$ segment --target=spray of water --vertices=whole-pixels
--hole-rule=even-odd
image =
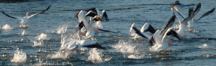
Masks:
[[[12,26],[8,24],[4,24],[1,28],[3,31],[8,32],[12,30],[14,28]]]
[[[124,57],[126,57],[132,59],[139,59],[144,57],[144,54],[139,50],[135,44],[121,40],[115,45],[113,45],[113,49],[114,47],[115,49],[116,50],[124,55]]]
[[[70,57],[72,53],[73,54],[77,54],[75,53],[77,48],[77,44],[73,37],[73,35],[67,35],[63,33],[62,35],[61,33],[61,38],[60,45],[61,43],[59,50],[53,54],[48,55],[47,57],[51,59],[66,59]]]
[[[48,58],[55,59],[66,59],[70,57],[70,55],[72,52],[68,50],[61,50],[54,53],[55,54],[48,55]]]
[[[36,36],[34,41],[33,42],[34,46],[33,44],[33,47],[39,47],[43,46],[44,42],[44,40],[49,40],[48,35],[45,33],[41,33],[37,36]]]
[[[202,48],[203,49],[208,48],[208,44],[205,43],[199,46],[198,47],[198,48]]]
[[[111,60],[112,57],[104,57],[104,53],[103,55],[102,52],[96,48],[92,48],[92,50],[91,48],[88,54],[89,54],[87,61],[89,61],[93,63],[100,63]]]
[[[56,31],[57,34],[62,34],[66,33],[68,26],[68,24],[64,24],[60,26],[59,26]]]
[[[27,54],[23,51],[18,48],[15,52],[13,58],[12,57],[11,62],[18,63],[25,63],[27,59]]]

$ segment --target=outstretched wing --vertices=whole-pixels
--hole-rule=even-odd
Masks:
[[[135,32],[135,33],[144,38],[148,38],[147,39],[149,38],[143,34],[134,26],[135,27],[132,27]]]
[[[84,23],[82,22],[80,22],[78,26],[79,31],[80,30],[84,27],[85,27]]]
[[[167,35],[171,35],[175,37],[179,40],[181,40],[181,39],[177,32],[173,30],[170,30],[167,34]]]
[[[102,13],[102,19],[105,19],[106,21],[110,21],[109,20],[106,10],[103,10]]]
[[[153,34],[156,32],[155,28],[150,24],[146,23],[141,27],[140,31],[143,32],[148,32],[148,31]]]
[[[189,8],[188,12],[188,16],[191,16],[193,12],[193,8]]]
[[[95,8],[91,8],[84,10],[88,12],[90,11],[95,12],[97,15],[97,9]]]
[[[105,49],[106,49],[106,48],[97,43],[95,44],[89,45],[85,45],[82,47],[92,48]]]
[[[173,12],[178,14],[179,15],[184,19],[185,17],[184,16],[179,10],[175,4],[174,3],[171,7],[171,8]]]
[[[196,7],[193,12],[193,16],[194,16],[200,11],[201,7],[201,3],[198,3]]]
[[[93,17],[97,15],[97,13],[92,11],[88,11],[86,14],[86,16],[88,16]]]
[[[1,11],[3,15],[4,15],[11,18],[15,19],[19,19],[18,18],[10,15],[3,11]]]
[[[51,5],[48,6],[48,7],[40,12],[33,14],[27,17],[30,18],[39,14],[42,14],[49,10],[51,7]]]
[[[170,27],[172,27],[173,23],[174,24],[176,16],[174,15],[173,15],[166,24],[164,28],[162,30],[160,34],[163,35],[165,34]]]
[[[214,8],[210,10],[205,13],[199,18],[196,20],[199,20],[204,17],[209,15],[215,11],[215,8]]]

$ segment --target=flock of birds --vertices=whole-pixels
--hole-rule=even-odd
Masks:
[[[72,56],[80,56],[84,54],[87,54],[87,58],[84,59],[93,63],[99,63],[111,60],[113,58],[112,57],[104,55],[102,51],[108,49],[97,42],[97,38],[95,37],[98,33],[103,32],[114,32],[109,30],[105,30],[103,26],[103,21],[109,21],[108,15],[105,10],[100,10],[96,8],[91,8],[89,9],[84,9],[75,14],[75,18],[77,18],[78,22],[77,26],[73,32],[67,33],[68,25],[66,24],[63,25],[58,28],[56,33],[60,36],[61,40],[60,41],[60,47],[58,51],[52,54],[47,55],[47,58],[52,59],[68,59]],[[180,12],[179,8],[182,4],[177,1],[173,4],[171,4],[171,11],[173,12],[173,16],[171,16],[162,28],[157,28],[159,29],[154,28],[150,23],[144,23],[144,24],[139,30],[135,25],[135,23],[132,23],[130,27],[128,35],[132,37],[131,40],[143,39],[140,41],[148,41],[144,43],[146,44],[147,42],[148,46],[148,51],[152,53],[159,53],[169,51],[172,46],[172,39],[175,39],[180,41],[183,39],[187,39],[186,34],[190,33],[195,31],[192,26],[193,23],[209,15],[214,12],[215,8],[211,9],[204,13],[199,17],[195,18],[201,9],[201,3],[196,4],[195,7],[190,7],[188,10],[188,15],[185,15],[181,12]],[[143,57],[144,56],[139,54],[143,53],[139,51],[135,45],[134,46],[132,42],[123,41],[121,39],[118,43],[112,46],[113,48],[121,53],[128,58],[138,59]],[[18,28],[21,29],[21,36],[25,36],[26,34],[26,30],[27,30],[29,26],[27,23],[29,19],[40,14],[42,14],[49,10],[52,6],[48,6],[47,8],[38,13],[31,14],[27,12],[25,16],[23,17],[15,17],[10,15],[3,11],[2,12],[4,15],[11,18],[20,20]],[[27,62],[27,54],[29,53],[25,53],[22,49],[17,48],[11,60],[11,62],[18,63],[23,63]],[[32,41],[34,45],[32,46],[35,47],[41,47],[44,45],[44,41],[49,39],[48,35],[45,33],[40,33],[39,35],[34,38],[36,39]],[[13,29],[11,25],[7,24],[5,24],[0,28],[4,31],[9,31]]]

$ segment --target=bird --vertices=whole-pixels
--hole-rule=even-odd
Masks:
[[[157,29],[155,33],[149,38],[144,34],[139,31],[136,27],[133,27],[134,31],[135,29],[135,33],[136,33],[142,37],[148,39],[149,41],[150,46],[149,50],[152,52],[159,52],[165,50],[167,50],[171,44],[169,44],[165,41],[171,41],[169,40],[165,40],[165,39],[168,34],[168,32],[169,34],[172,28],[173,23],[174,24],[176,16],[174,14],[165,25],[162,29]],[[177,36],[177,37],[179,36],[175,35],[173,36]]]
[[[86,9],[87,13],[86,12],[86,16],[94,17],[95,18],[96,17],[100,17],[101,19],[101,20],[105,21],[109,21],[109,20],[106,10],[102,10],[101,12],[98,8],[89,8],[91,9]]]
[[[151,36],[146,33],[147,31],[148,33],[148,31],[152,33],[156,32],[155,31],[155,28],[151,27],[153,26],[148,23],[144,23],[140,30],[140,32],[144,34],[149,37]],[[136,39],[140,38],[140,36],[136,34],[134,29],[132,28],[135,27],[135,23],[132,23],[129,30],[129,33],[132,38],[132,39]]]
[[[192,23],[195,22],[196,22],[204,17],[208,16],[209,15],[214,12],[215,8],[213,8],[209,10],[203,14],[197,19],[195,19],[196,14],[197,15],[201,8],[201,3],[199,3],[195,6],[197,7],[191,8],[190,7],[188,11],[188,15],[186,18],[185,15],[182,14],[179,10],[176,5],[172,5],[171,8],[171,9],[175,15],[180,15],[182,19],[181,21],[180,18],[176,18],[178,19],[178,23],[177,23],[175,28],[173,30],[177,32],[179,35],[179,36],[184,37],[185,36],[185,32],[188,31],[189,32],[193,32],[194,30],[192,28]]]
[[[5,12],[6,11],[1,11],[2,14],[10,18],[19,20],[20,22],[19,21],[19,26],[18,26],[21,30],[22,28],[22,33],[21,34],[22,36],[25,35],[25,31],[28,27],[27,23],[29,19],[37,15],[42,14],[49,10],[51,6],[50,4],[48,7],[40,12],[32,14],[29,14],[29,12],[26,12],[25,16],[22,17],[18,16],[12,16]]]
[[[95,28],[94,27],[92,23],[92,22],[89,22],[86,17],[85,14],[85,13],[82,9],[78,14],[78,23],[79,21],[78,28],[79,28],[78,31],[80,34],[84,36],[89,38],[95,36],[97,29]],[[85,31],[81,31],[81,29],[85,29]],[[91,21],[91,17],[90,20]]]

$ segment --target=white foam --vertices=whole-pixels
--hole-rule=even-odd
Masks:
[[[102,55],[101,57],[101,52],[99,52],[96,48],[92,48],[89,52],[88,61],[89,61],[93,63],[99,63],[103,62]]]
[[[35,37],[37,41],[38,40],[48,40],[49,39],[47,34],[45,33],[40,33],[39,35]]]
[[[208,44],[205,43],[199,46],[197,47],[199,48],[203,48],[201,49],[208,48]]]
[[[56,32],[57,34],[61,34],[66,33],[68,26],[67,24],[64,24],[58,27]]]
[[[39,40],[35,40],[34,42],[33,40],[33,47],[39,47],[43,46],[44,42]]]
[[[139,59],[145,56],[143,55],[145,54],[142,54],[139,50],[139,48],[138,50],[135,44],[131,45],[131,43],[129,42],[125,42],[127,41],[120,40],[117,44],[112,47],[114,48],[119,52],[126,56],[127,58],[134,59]]]
[[[27,59],[27,54],[23,51],[18,48],[15,52],[13,58],[12,57],[11,62],[18,63],[25,63]]]
[[[66,59],[70,57],[71,51],[61,50],[63,51],[58,51],[53,54],[48,55],[48,58],[55,59]]]
[[[0,28],[4,31],[8,32],[12,30],[13,28],[11,25],[7,24],[4,25]]]

